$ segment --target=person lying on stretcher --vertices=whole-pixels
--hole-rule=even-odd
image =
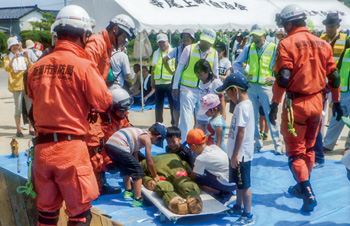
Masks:
[[[164,205],[168,207],[173,212],[180,215],[185,215],[189,213],[194,214],[202,213],[203,204],[199,195],[200,193],[200,189],[197,184],[188,177],[191,172],[191,167],[187,162],[182,160],[177,154],[171,153],[159,155],[152,157],[155,168],[160,179],[157,183],[151,176],[145,160],[141,161],[140,163],[144,171],[143,184],[146,188],[154,192],[163,199]]]

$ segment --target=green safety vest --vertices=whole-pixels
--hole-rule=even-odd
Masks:
[[[249,73],[249,75],[252,75],[252,80],[251,78],[250,82],[255,83],[257,82],[261,84],[265,84],[266,82],[266,78],[271,77],[273,76],[272,71],[271,69],[270,71],[270,66],[273,59],[273,54],[276,47],[276,43],[269,43],[262,54],[259,59],[258,51],[257,51],[255,43],[252,43],[250,46],[248,59],[248,63],[250,68]]]
[[[340,70],[341,86],[341,90],[342,92],[346,92],[350,90],[350,53],[350,48],[348,49],[346,49],[346,50],[343,57],[341,66]]]
[[[191,51],[188,63],[186,67],[183,71],[181,77],[181,84],[188,87],[198,87],[199,81],[194,71],[194,67],[195,63],[201,59],[200,50],[198,49],[199,50],[196,49],[197,45],[197,43],[191,45]],[[216,54],[216,50],[212,48],[211,47],[211,52],[204,58],[208,61],[212,68],[213,68],[213,66]]]
[[[164,79],[162,80],[171,81],[173,77],[173,75],[164,67],[163,62],[163,52],[160,50],[159,49],[157,62],[154,66],[154,79],[157,80]],[[175,60],[173,59],[168,61],[168,62],[170,61],[169,65],[170,69],[175,70]]]

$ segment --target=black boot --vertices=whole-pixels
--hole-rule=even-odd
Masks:
[[[108,184],[106,179],[105,172],[101,172],[100,176],[102,181],[102,187],[100,189],[100,193],[101,197],[103,195],[118,194],[121,193],[122,190],[120,186],[113,187]]]
[[[289,187],[288,192],[289,193],[294,196],[301,199],[304,197],[302,193],[300,184],[298,182],[296,185],[292,186]]]
[[[303,198],[303,202],[302,211],[306,212],[310,212],[314,210],[314,206],[315,208],[317,206],[317,202],[314,194],[312,190],[311,185],[309,181],[310,180],[306,181],[300,182],[300,187],[301,185],[302,192],[304,196]]]

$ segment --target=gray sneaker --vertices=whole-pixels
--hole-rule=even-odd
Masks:
[[[234,222],[233,226],[251,225],[255,224],[255,222],[253,218],[253,215],[252,215],[249,217],[248,217],[243,214],[239,219]]]
[[[325,163],[324,162],[320,163],[321,162],[315,162],[313,168],[314,169],[316,169],[321,168],[325,166]]]

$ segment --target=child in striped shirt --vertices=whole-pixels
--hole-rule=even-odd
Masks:
[[[130,127],[119,130],[112,135],[107,142],[105,147],[108,155],[113,162],[114,166],[120,170],[120,173],[123,178],[125,189],[124,198],[133,198],[132,206],[135,207],[143,206],[143,200],[141,194],[141,189],[143,174],[143,170],[139,162],[138,155],[141,148],[145,147],[146,155],[146,160],[148,168],[155,182],[159,182],[159,178],[155,170],[154,164],[152,160],[151,151],[151,145],[158,143],[160,139],[165,139],[167,132],[166,127],[160,123],[155,123],[147,131],[139,128]],[[133,180],[133,191],[131,185],[131,177]]]

